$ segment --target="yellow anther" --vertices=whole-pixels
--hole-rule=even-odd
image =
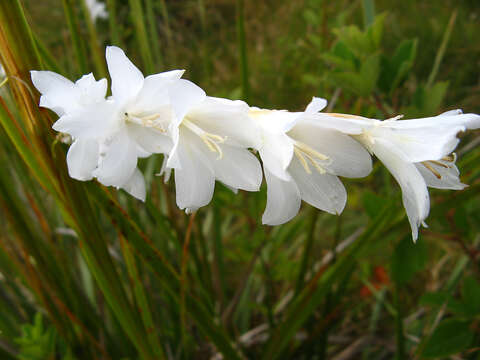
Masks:
[[[437,179],[441,179],[442,175],[427,162],[422,162],[422,165],[426,167],[428,170],[432,172]]]
[[[451,154],[443,157],[442,160],[449,162],[455,162],[456,158],[456,154],[454,153]]]
[[[326,170],[317,162],[320,161],[328,161],[329,157],[323,154],[322,154],[303,143],[296,141],[294,145],[294,152],[297,157],[300,161],[305,170],[308,174],[312,174],[308,163],[310,162],[320,174],[325,174]]]
[[[439,161],[431,160],[432,161],[428,161],[430,162],[441,167],[445,168],[449,168],[449,166]]]
[[[219,153],[217,159],[223,159],[223,152],[221,148],[218,144],[224,143],[226,141],[226,137],[222,137],[218,135],[209,133],[205,131],[196,125],[191,121],[187,119],[184,119],[181,124],[185,126],[201,138],[210,151]]]

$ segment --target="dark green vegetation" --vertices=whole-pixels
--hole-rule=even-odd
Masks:
[[[378,162],[367,179],[345,180],[349,195],[347,207],[339,218],[304,205],[298,217],[285,225],[273,228],[260,225],[266,192],[233,194],[218,184],[213,202],[191,217],[176,209],[173,184],[164,185],[154,174],[161,168],[161,155],[142,163],[149,189],[146,204],[94,182],[82,183],[67,177],[64,146],[49,127],[56,115],[37,107],[38,94],[33,92],[28,75],[30,69],[52,69],[74,80],[88,71],[105,77],[104,45],[119,44],[146,74],[174,68],[187,68],[186,77],[196,82],[211,95],[245,99],[260,107],[302,110],[314,95],[331,99],[331,110],[387,119],[400,113],[410,117],[430,116],[458,106],[468,112],[480,113],[480,5],[476,0],[446,1],[197,0],[107,0],[110,19],[91,23],[80,0],[1,0],[0,5],[0,59],[10,79],[0,91],[0,359],[306,359],[392,359],[429,358],[480,359],[480,151],[477,131],[464,136],[458,153],[463,182],[471,186],[463,191],[431,191],[432,207],[427,229],[423,229],[416,245],[412,243],[397,184]]]

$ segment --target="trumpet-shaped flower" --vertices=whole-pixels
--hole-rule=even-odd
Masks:
[[[262,176],[260,164],[257,159],[247,148],[255,146],[258,142],[257,129],[255,125],[248,115],[248,106],[243,102],[211,97],[206,96],[203,90],[188,80],[180,80],[170,89],[174,119],[170,127],[170,132],[174,144],[164,168],[167,174],[170,168],[175,170],[176,197],[177,205],[188,212],[194,211],[210,202],[213,195],[215,180],[222,182],[227,186],[235,190],[257,191],[261,183]]]
[[[458,144],[457,134],[468,129],[476,129],[480,127],[480,116],[475,114],[464,114],[459,110],[453,110],[434,117],[406,120],[402,120],[398,117],[382,121],[344,114],[316,114],[311,120],[323,127],[334,128],[351,135],[362,144],[386,166],[399,184],[402,190],[402,199],[412,231],[412,237],[415,242],[418,237],[418,229],[424,222],[428,215],[430,206],[429,197],[427,186],[442,189],[462,189],[466,186],[460,182],[458,170],[455,165],[456,156],[452,153]]]
[[[142,73],[131,63],[122,50],[116,47],[107,47],[106,54],[107,63],[112,82],[112,96],[106,100],[106,79],[96,82],[91,75],[82,78],[75,84],[57,74],[49,72],[32,72],[32,79],[36,87],[42,94],[40,105],[54,110],[60,117],[52,127],[56,130],[71,135],[74,141],[67,156],[71,177],[81,180],[88,180],[95,176],[104,185],[123,188],[136,197],[143,200],[145,196],[145,187],[142,174],[137,170],[137,159],[155,153],[167,153],[173,145],[166,133],[172,118],[168,88],[181,77],[184,71],[176,70],[144,77]]]
[[[305,112],[292,112],[251,108],[250,115],[256,122],[261,130],[261,142],[258,148],[264,167],[264,171],[267,184],[267,205],[262,218],[263,224],[276,225],[286,222],[295,216],[299,210],[302,200],[317,208],[337,215],[342,212],[346,203],[347,193],[338,176],[351,177],[364,177],[371,171],[371,158],[367,151],[357,142],[348,136],[334,129],[320,128],[308,121],[309,115],[320,111],[326,104],[326,100],[314,99],[308,106]]]

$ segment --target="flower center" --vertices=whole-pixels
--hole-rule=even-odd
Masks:
[[[157,113],[152,114],[148,115],[138,115],[125,112],[124,114],[126,123],[128,122],[146,127],[152,128],[160,132],[165,133],[166,131],[161,121],[161,114]]]
[[[325,155],[320,153],[314,149],[303,143],[295,140],[294,147],[294,152],[297,157],[308,174],[311,174],[312,172],[310,168],[309,163],[314,166],[315,169],[321,174],[325,174],[326,172],[325,168],[320,165],[319,162],[327,162],[329,159],[329,157]]]
[[[209,149],[210,151],[218,153],[218,158],[216,159],[220,159],[224,156],[221,148],[218,144],[224,143],[227,137],[222,137],[218,135],[206,132],[206,131],[199,127],[191,121],[184,117],[182,124],[194,133],[200,137],[205,144]]]

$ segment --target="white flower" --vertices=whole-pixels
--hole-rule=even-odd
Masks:
[[[95,176],[103,185],[120,187],[143,201],[145,197],[145,187],[143,177],[137,168],[137,158],[148,156],[152,153],[168,153],[174,144],[166,134],[172,117],[168,87],[180,78],[184,71],[176,70],[146,77],[130,62],[122,50],[116,47],[107,47],[106,54],[107,63],[112,82],[112,96],[106,100],[106,79],[95,82],[91,75],[84,81],[80,80],[74,84],[57,74],[49,72],[32,72],[32,80],[42,94],[40,105],[56,111],[60,118],[53,126],[55,130],[72,135],[75,140],[70,149],[67,158],[71,177],[81,180],[88,180]]]
[[[107,83],[106,79],[96,80],[92,74],[85,75],[74,83],[60,75],[49,71],[31,71],[32,82],[42,95],[40,99],[40,106],[48,108],[55,112],[61,119],[83,113],[88,108],[102,107],[105,101],[105,97],[107,90]],[[74,136],[74,140],[67,154],[67,163],[70,177],[80,180],[88,180],[92,178],[92,172],[96,168],[98,160],[98,142],[94,139],[82,137],[78,137],[70,133],[67,128],[64,132]]]
[[[401,187],[403,203],[411,226],[413,241],[417,240],[419,226],[423,224],[428,215],[430,206],[427,186],[442,189],[462,189],[466,186],[461,183],[458,177],[459,173],[455,165],[456,156],[452,153],[458,144],[457,134],[468,129],[476,129],[480,127],[480,116],[475,114],[464,114],[459,110],[453,110],[434,117],[398,121],[402,117],[397,117],[383,121],[350,115],[338,114],[317,114],[318,122],[321,126],[335,128],[345,133],[350,134],[361,143],[387,167]]]
[[[168,157],[164,170],[175,169],[176,199],[178,206],[188,212],[194,211],[210,202],[213,195],[215,180],[220,181],[230,188],[251,191],[257,191],[261,183],[262,176],[260,164],[257,159],[247,148],[255,146],[258,140],[257,129],[255,125],[248,115],[248,105],[241,101],[234,101],[206,96],[205,92],[193,83],[186,80],[178,80],[171,89],[171,98],[175,116],[169,131],[172,137],[174,145]]]
[[[105,4],[96,0],[85,0],[92,22],[95,22],[97,18],[105,19],[108,17],[108,13],[107,13]]]
[[[302,200],[321,210],[334,214],[338,214],[342,212],[346,203],[347,194],[345,188],[337,176],[352,177],[365,177],[371,170],[371,158],[367,151],[357,142],[350,137],[336,130],[318,127],[311,119],[311,115],[316,113],[326,106],[326,100],[314,98],[307,108],[305,112],[292,112],[251,108],[250,115],[257,123],[262,133],[262,141],[258,148],[264,167],[264,171],[267,184],[267,205],[262,218],[263,224],[276,225],[284,223],[292,218],[297,214]]]

